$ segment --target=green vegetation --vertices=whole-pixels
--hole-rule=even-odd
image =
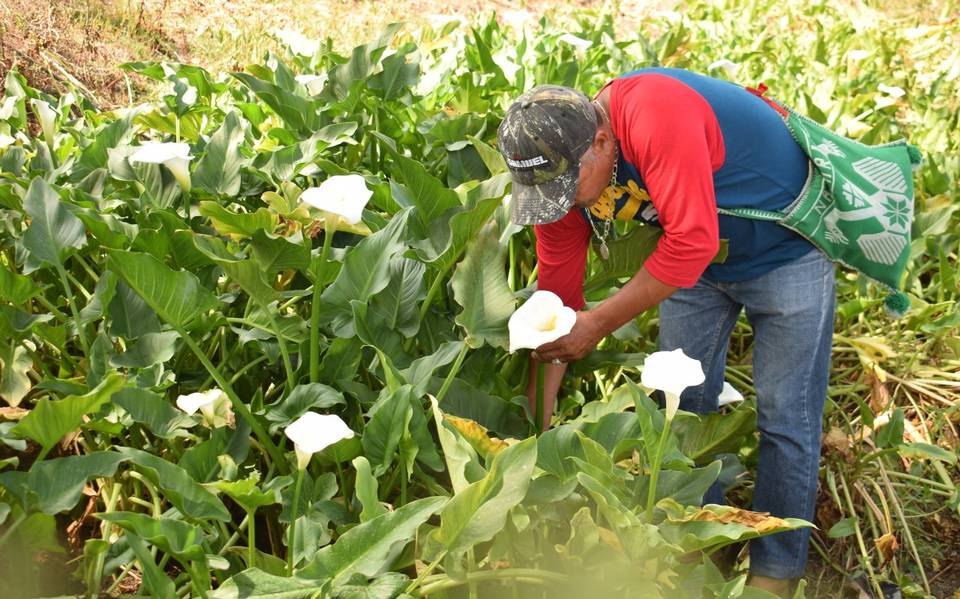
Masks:
[[[913,305],[904,319],[890,320],[882,310],[883,291],[850,272],[841,277],[815,547],[818,557],[804,588],[809,596],[838,596],[841,576],[858,576],[870,593],[889,581],[913,598],[954,593],[960,536],[957,447],[960,358],[957,268],[960,153],[960,22],[945,18],[919,26],[890,21],[869,7],[795,6],[763,0],[727,0],[658,14],[629,36],[616,34],[611,17],[593,14],[559,27],[543,20],[535,32],[489,20],[406,33],[390,25],[379,38],[341,55],[328,39],[299,52],[270,53],[239,71],[218,76],[199,66],[136,61],[123,68],[155,83],[157,101],[111,111],[97,110],[82,91],[51,97],[11,70],[0,106],[0,323],[5,334],[0,345],[0,575],[15,597],[63,594],[233,597],[568,596],[614,593],[636,596],[760,597],[737,567],[724,572],[709,556],[756,536],[807,524],[725,507],[698,507],[703,492],[718,476],[731,484],[731,504],[748,507],[755,452],[749,329],[744,322],[735,333],[727,376],[749,401],[705,419],[679,412],[670,426],[639,384],[638,366],[655,345],[656,313],[643,314],[570,369],[550,431],[535,438],[524,396],[526,354],[507,352],[507,319],[536,281],[531,231],[510,225],[502,202],[510,181],[492,142],[504,109],[519,90],[544,81],[595,91],[614,74],[658,63],[769,86],[772,95],[840,132],[873,144],[905,136],[921,148],[912,262],[904,285]],[[300,201],[304,190],[354,173],[372,195],[358,224]],[[355,433],[323,448],[294,448],[284,430],[309,411],[338,415]],[[598,260],[588,264],[589,300],[600,301],[621,279]],[[185,143],[165,155],[144,153],[147,141]],[[612,247],[611,265],[621,264],[630,241]],[[66,586],[53,586],[53,571],[68,574]]]

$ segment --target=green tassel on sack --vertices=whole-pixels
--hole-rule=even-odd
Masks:
[[[907,144],[906,147],[910,162],[912,166],[913,170],[915,170],[920,166],[923,161],[923,157],[921,152],[919,148],[911,144]]]
[[[884,298],[884,307],[886,312],[891,318],[898,319],[903,317],[911,307],[911,303],[909,298],[904,292],[893,290]]]

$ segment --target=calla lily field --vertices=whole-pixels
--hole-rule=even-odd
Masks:
[[[6,74],[0,108],[0,324],[0,583],[3,596],[367,598],[456,597],[770,597],[747,584],[741,546],[759,536],[811,526],[817,571],[879,598],[888,584],[910,597],[935,597],[960,534],[957,456],[960,386],[957,296],[960,58],[956,14],[930,27],[887,26],[869,6],[848,13],[829,3],[789,4],[758,0],[687,3],[682,13],[666,11],[625,38],[605,13],[522,25],[491,17],[412,30],[396,24],[345,54],[293,30],[274,33],[278,47],[231,73],[214,73],[193,64],[135,62],[122,68],[154,85],[155,93],[110,110],[97,107],[79,90],[57,95],[33,88],[15,69]],[[748,511],[757,447],[749,330],[744,320],[734,332],[720,412],[702,417],[678,409],[680,392],[705,380],[701,364],[680,351],[656,353],[657,311],[641,314],[568,368],[548,430],[541,431],[525,397],[530,350],[570,332],[577,315],[552,294],[538,290],[533,231],[509,222],[510,176],[496,148],[496,130],[511,99],[538,83],[557,83],[595,93],[613,75],[651,65],[679,66],[748,85],[764,82],[772,95],[839,132],[872,144],[907,137],[922,150],[911,261],[904,287],[912,303],[906,317],[894,321],[883,313],[885,290],[851,272],[839,270],[837,321],[816,523]],[[658,241],[656,228],[616,223],[608,260],[591,254],[585,279],[588,305],[602,300],[626,281]],[[700,504],[715,481],[727,490],[730,506]],[[796,596],[839,591],[818,585],[813,577],[800,583]],[[52,587],[43,568],[59,562],[62,580]]]

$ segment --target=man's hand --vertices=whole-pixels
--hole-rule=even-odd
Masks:
[[[607,333],[595,321],[591,312],[582,311],[577,313],[577,319],[570,333],[552,342],[541,345],[535,350],[535,358],[545,362],[549,362],[555,359],[565,363],[580,359],[592,351]]]
[[[661,282],[652,276],[645,268],[642,268],[615,294],[590,311],[582,311],[578,313],[576,322],[571,332],[567,335],[537,348],[534,357],[542,361],[548,362],[555,359],[565,362],[580,359],[596,347],[603,338],[642,312],[654,306],[671,295],[677,288]]]

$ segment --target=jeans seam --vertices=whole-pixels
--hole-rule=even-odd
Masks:
[[[828,300],[828,279],[832,272],[832,264],[827,261],[830,266],[825,268],[821,280],[820,306],[821,310],[820,319],[817,329],[822,345],[822,341],[827,321],[827,312],[824,308]],[[802,571],[798,573],[805,554],[804,549],[809,550],[807,543],[799,543],[788,570],[791,578],[803,575]],[[804,405],[809,407],[808,394],[813,371],[816,366],[812,361],[808,374],[804,378],[804,383],[802,394]],[[804,498],[804,514],[809,513],[814,510],[816,501],[816,490],[812,495]],[[809,410],[804,409],[803,414],[803,421],[805,432],[809,435],[811,430]],[[812,453],[807,456],[804,466],[808,472],[810,469]],[[818,482],[818,474],[816,480],[811,483],[815,489]],[[819,456],[819,447],[816,447],[816,452]],[[829,385],[829,378],[827,384]]]

